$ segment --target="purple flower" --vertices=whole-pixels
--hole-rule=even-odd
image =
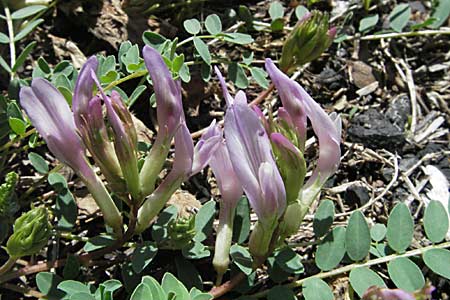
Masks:
[[[179,81],[174,81],[161,55],[154,49],[149,46],[145,46],[143,50],[144,61],[151,77],[156,97],[157,106],[158,132],[156,140],[147,156],[140,173],[141,189],[144,195],[148,195],[152,193],[155,188],[155,183],[163,167],[170,149],[171,142],[179,127],[184,121],[184,115],[181,94],[181,86]]]
[[[102,182],[95,173],[85,157],[85,148],[77,132],[75,125],[74,117],[65,99],[57,89],[45,79],[37,78],[32,81],[31,87],[23,87],[20,92],[20,101],[22,106],[27,113],[31,121],[46,142],[51,152],[62,162],[70,166],[82,179],[94,197],[102,212],[106,223],[115,229],[116,233],[121,234],[122,220],[121,215]]]
[[[318,138],[319,146],[319,157],[316,168],[304,187],[309,187],[318,182],[320,186],[325,182],[327,178],[335,172],[340,162],[340,142],[341,138],[340,125],[340,118],[336,116],[334,120],[327,115],[324,111],[309,95],[299,84],[292,80],[278,69],[270,59],[266,59],[266,69],[275,85],[279,94],[284,108],[289,115],[290,121],[285,115],[283,118],[292,123],[300,141],[299,149],[303,151],[306,138],[306,120],[309,119],[312,125],[313,130]]]
[[[93,96],[94,79],[91,74],[92,71],[96,71],[98,67],[98,61],[95,56],[91,56],[82,67],[78,76],[76,84],[74,89],[74,93],[72,101],[72,107],[75,118],[75,123],[78,128],[82,128],[86,126],[84,118],[89,115],[90,111],[89,108],[89,104]]]
[[[182,121],[184,121],[184,116],[181,95],[181,85],[179,81],[174,81],[161,55],[156,50],[149,46],[145,46],[143,50],[143,55],[146,66],[152,79],[157,105],[157,118],[160,132],[170,137],[174,135]]]
[[[216,124],[216,120],[214,120],[207,129],[200,139],[196,144],[194,150],[193,164],[191,172],[191,176],[201,171],[208,163],[213,153],[215,153],[222,139],[222,134],[220,130]]]
[[[31,87],[23,87],[20,92],[20,102],[30,119],[32,123],[47,143],[49,149],[59,160],[85,176],[88,181],[93,174],[91,168],[87,163],[85,155],[85,149],[76,129],[73,115],[65,99],[57,89],[50,83],[46,80],[41,78],[37,78],[32,81]]]
[[[84,143],[87,148],[109,183],[112,190],[119,192],[125,192],[125,184],[118,159],[109,138],[103,115],[101,98],[93,95],[94,87],[97,79],[95,75],[95,71],[99,65],[96,56],[91,56],[82,68],[76,82],[72,103],[76,127]]]
[[[409,292],[399,289],[390,289],[373,286],[369,287],[365,292],[362,297],[363,300],[370,300],[374,299],[385,300],[410,300],[423,299],[421,300],[431,299],[431,295],[435,288],[428,283],[424,288],[413,293]]]
[[[91,69],[91,75],[99,90],[106,107],[106,109],[108,120],[112,128],[113,135],[112,136],[114,145],[115,153],[119,162],[120,168],[127,185],[128,190],[136,202],[141,201],[140,196],[140,190],[139,175],[137,157],[137,134],[131,114],[123,102],[120,96],[116,91],[112,91],[111,97],[106,96],[96,76],[95,72]]]
[[[188,179],[192,169],[194,150],[193,142],[187,126],[182,122],[175,135],[175,157],[172,169],[157,188],[147,197],[138,212],[138,223],[136,229],[138,233],[146,229],[161,210],[174,192],[178,189],[183,182]]]
[[[240,181],[236,174],[232,165],[226,143],[223,137],[223,132],[217,124],[214,128],[214,134],[218,134],[220,138],[217,148],[210,159],[209,164],[215,176],[221,195],[219,217],[219,221],[216,238],[213,265],[218,275],[216,284],[220,284],[223,275],[228,269],[230,260],[229,258],[233,232],[233,223],[237,204],[243,193],[243,189]]]
[[[244,190],[255,212],[262,223],[272,223],[282,215],[286,206],[286,197],[284,184],[273,157],[270,141],[264,128],[258,117],[253,110],[248,107],[245,95],[242,91],[237,93],[235,100],[229,95],[220,72],[216,68],[216,71],[221,81],[225,99],[227,99],[228,106],[225,118],[225,127],[224,129],[227,147],[232,165],[237,177],[241,182]]]

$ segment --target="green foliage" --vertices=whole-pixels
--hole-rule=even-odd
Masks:
[[[50,173],[48,176],[48,183],[52,186],[56,193],[56,202],[54,210],[54,214],[58,220],[57,227],[63,230],[71,230],[75,225],[78,214],[78,207],[72,194],[69,189],[66,181],[64,177],[58,173]]]
[[[391,212],[389,216],[387,227],[387,232],[386,236],[390,247],[394,250],[400,253],[405,251],[409,246],[411,242],[413,237],[414,225],[412,217],[408,208],[405,203],[398,203]]]
[[[114,243],[114,239],[112,236],[108,235],[104,234],[106,235],[100,235],[90,238],[88,242],[84,245],[83,250],[87,252],[91,252],[100,249],[111,245]]]
[[[384,239],[385,238],[387,229],[385,225],[384,224],[376,223],[370,230],[370,234],[373,241],[378,242]]]
[[[305,280],[305,281],[303,285],[303,293],[305,300],[330,300],[334,299],[333,294],[330,288],[326,282],[321,279],[317,278],[312,278]]]
[[[286,300],[296,300],[297,298],[291,289],[288,288],[284,286],[275,286],[269,290],[267,297],[268,300],[277,300],[281,299]]]
[[[427,267],[429,267],[432,271],[441,276],[447,279],[450,279],[450,251],[446,249],[430,249],[423,254],[423,259]]]
[[[36,284],[40,292],[52,300],[58,300],[62,299],[63,296],[64,298],[65,293],[60,290],[57,289],[57,287],[63,280],[61,277],[54,273],[50,272],[41,272],[37,274],[36,279]]]
[[[158,251],[157,245],[153,242],[148,241],[141,244],[137,245],[133,253],[131,261],[131,264],[134,272],[138,274],[142,272],[151,262],[156,255]]]
[[[411,260],[403,257],[399,257],[389,263],[388,264],[388,272],[390,277],[396,286],[401,289],[405,290],[409,292],[413,292],[420,289],[425,285],[425,281],[421,271],[419,267]]]
[[[206,17],[205,24],[206,30],[212,35],[216,35],[222,32],[222,24],[219,16],[215,14],[211,14],[213,15],[209,15]]]
[[[440,201],[432,200],[428,205],[425,210],[424,217],[424,226],[425,232],[428,238],[431,242],[436,243],[441,242],[445,237],[448,231],[449,226],[449,222],[447,213],[445,208]]]
[[[234,244],[236,245],[232,245],[230,250],[230,254],[233,260],[233,262],[241,271],[247,275],[250,275],[253,271],[253,261],[251,255],[247,249],[241,246]]]
[[[435,29],[441,27],[445,22],[448,18],[450,14],[450,0],[436,0],[432,2],[438,5],[434,5],[432,14],[431,19],[433,19],[433,21],[431,25],[431,27]]]
[[[36,283],[39,290],[50,300],[91,300],[89,299],[98,300],[113,300],[113,294],[122,287],[122,283],[120,281],[113,279],[101,283],[97,289],[93,288],[91,285],[87,285],[75,280],[64,280],[56,274],[48,272],[42,272],[36,275]]]
[[[334,212],[335,208],[333,202],[329,200],[322,200],[317,210],[314,215],[313,226],[314,233],[318,239],[319,238],[325,235],[329,230],[334,220]]]
[[[359,31],[363,33],[366,33],[373,29],[377,24],[379,20],[379,16],[376,14],[374,15],[370,15],[360,20],[359,27]]]
[[[369,228],[365,219],[363,215],[360,211],[354,211],[351,216],[348,222],[346,233],[346,245],[347,253],[352,260],[357,261],[364,259],[368,255],[371,241]]]
[[[163,278],[161,285],[155,280],[149,276],[144,276],[140,284],[136,288],[133,292],[130,299],[133,300],[148,300],[146,299],[163,300],[177,299],[184,300],[208,300],[212,299],[212,296],[206,293],[203,293],[194,287],[189,291],[175,276],[170,273],[166,273]]]
[[[49,167],[47,163],[43,157],[38,154],[34,152],[30,152],[28,155],[28,159],[29,159],[32,165],[35,169],[38,172],[42,174],[47,174],[49,170]]]
[[[301,20],[308,12],[309,14],[309,10],[306,7],[302,5],[298,5],[295,10],[295,14],[298,20]]]
[[[407,24],[409,20],[411,13],[411,8],[409,4],[407,3],[401,3],[396,6],[388,16],[389,24],[392,29],[397,32],[402,32],[402,31]]]
[[[233,227],[233,241],[239,244],[241,244],[246,241],[249,235],[250,231],[251,222],[250,217],[250,207],[247,199],[244,195],[239,201],[237,205],[236,210]]]
[[[316,264],[321,270],[326,271],[330,270],[337,266],[345,255],[345,236],[346,229],[342,226],[335,227],[331,232],[330,231],[327,235],[319,245],[316,252],[315,259]]]
[[[375,272],[366,267],[361,267],[353,269],[350,273],[349,276],[350,283],[352,287],[360,297],[361,297],[368,288],[372,286],[385,287],[386,286],[382,278]]]
[[[185,20],[183,24],[184,27],[187,32],[193,35],[195,35],[199,33],[201,29],[201,25],[199,21],[196,19],[187,19],[189,20]]]
[[[193,41],[195,48],[204,62],[209,65],[211,64],[211,55],[209,51],[208,47],[205,42],[204,42],[200,39],[196,37],[194,37]]]
[[[28,36],[37,26],[41,24],[44,20],[40,18],[36,18],[36,14],[43,13],[48,7],[44,5],[30,5],[19,9],[10,14],[11,15],[2,16],[2,19],[13,24],[14,25],[8,28],[8,35],[0,32],[0,43],[5,44],[13,44]],[[37,42],[30,42],[24,49],[17,58],[14,51],[8,54],[12,57],[10,66],[2,57],[0,60],[0,64],[10,75],[10,80],[14,80],[16,73],[23,65],[26,59],[34,48]]]

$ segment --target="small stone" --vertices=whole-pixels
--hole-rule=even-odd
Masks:
[[[344,195],[344,198],[347,203],[351,205],[355,205],[362,206],[366,204],[370,200],[370,196],[367,189],[363,186],[354,184],[348,187]]]
[[[404,172],[406,171],[416,164],[419,160],[417,157],[412,154],[407,154],[401,160],[399,164],[399,169]]]
[[[403,130],[408,120],[408,118],[411,112],[411,107],[409,97],[405,94],[401,94],[393,99],[390,104],[386,112],[386,117],[395,125],[399,127],[399,129]]]
[[[374,109],[370,109],[354,117],[351,122],[348,132],[349,139],[354,142],[359,142],[370,148],[375,149],[383,148],[394,151],[402,146],[405,142],[405,138],[402,129],[395,125],[382,113]]]

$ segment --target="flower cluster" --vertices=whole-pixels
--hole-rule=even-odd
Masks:
[[[153,83],[157,104],[158,134],[141,168],[138,167],[137,135],[132,116],[116,91],[105,92],[95,74],[99,64],[96,57],[89,58],[79,74],[73,96],[73,113],[63,97],[54,86],[44,79],[38,78],[33,80],[30,87],[23,88],[20,93],[21,103],[34,125],[46,141],[49,148],[59,160],[73,168],[89,189],[103,213],[105,221],[120,235],[122,231],[122,216],[108,192],[113,192],[138,213],[134,231],[138,233],[147,228],[181,184],[209,164],[216,178],[221,195],[219,221],[213,264],[220,278],[228,268],[234,216],[238,199],[245,193],[258,219],[250,237],[249,247],[256,263],[262,262],[279,242],[297,231],[302,220],[325,182],[337,169],[340,159],[340,143],[341,119],[335,114],[328,115],[306,92],[300,85],[281,72],[270,59],[266,59],[266,69],[279,93],[282,105],[276,112],[277,118],[265,116],[257,107],[249,107],[244,91],[239,91],[233,98],[229,93],[221,73],[216,69],[226,102],[227,108],[223,128],[213,121],[195,146],[185,122],[182,101],[180,82],[174,80],[161,55],[153,48],[145,46],[143,50],[144,60]],[[317,138],[319,158],[312,173],[306,181],[307,165],[303,155],[306,145],[308,119]],[[163,169],[173,140],[175,145],[175,154],[172,167],[164,179],[159,180],[159,175]],[[86,156],[88,151],[106,179],[108,188],[94,171]]]
[[[109,191],[113,192],[131,207],[139,208],[136,229],[138,233],[148,227],[170,197],[183,182],[206,166],[211,153],[218,146],[219,136],[204,137],[194,148],[193,141],[187,128],[182,107],[180,83],[173,80],[171,74],[159,53],[147,45],[143,51],[144,59],[153,82],[157,101],[157,113],[159,130],[156,140],[141,169],[138,168],[137,135],[132,116],[117,92],[113,91],[109,94],[104,91],[96,75],[98,61],[96,57],[90,57],[81,70],[75,86],[71,109],[61,93],[49,82],[42,78],[35,78],[29,87],[22,88],[20,94],[21,104],[33,124],[46,141],[50,150],[59,160],[72,168],[83,181],[93,196],[102,212],[106,223],[113,228],[119,236],[122,232],[122,216],[110,195]],[[155,184],[166,160],[173,138],[175,142],[175,157],[172,169],[163,181],[155,188]],[[108,189],[95,172],[87,157],[87,150],[100,170],[108,183]]]
[[[341,119],[333,114],[329,116],[323,110],[306,92],[299,84],[292,80],[277,68],[271,60],[266,59],[266,69],[279,93],[283,105],[278,110],[278,116],[276,120],[272,117],[266,119],[257,107],[249,107],[244,93],[240,90],[234,98],[228,93],[225,82],[220,72],[216,69],[227,105],[224,127],[225,144],[220,155],[222,163],[229,167],[222,166],[222,170],[228,169],[225,176],[215,170],[214,164],[210,163],[217,178],[223,195],[222,202],[229,202],[228,206],[234,207],[240,194],[239,185],[241,185],[254,211],[258,217],[258,221],[250,237],[249,247],[251,253],[257,262],[264,260],[276,244],[285,237],[297,232],[299,225],[325,182],[337,169],[340,159],[340,145]],[[305,149],[307,126],[308,119],[317,138],[319,146],[319,157],[315,168],[305,184],[306,165],[303,153]],[[217,259],[216,269],[220,275],[224,267],[218,261],[226,261],[225,253],[221,260]],[[220,252],[228,248],[223,246],[225,240],[217,239],[216,246]],[[230,180],[231,177],[239,179],[226,186],[220,184],[221,180]],[[230,226],[231,222],[224,217],[226,224],[222,225],[222,217],[219,221],[219,236],[222,226]],[[221,209],[221,216],[226,215],[232,219],[232,212],[222,213]],[[218,149],[213,157],[217,155]]]

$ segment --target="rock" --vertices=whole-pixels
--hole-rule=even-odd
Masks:
[[[399,164],[399,169],[404,172],[411,168],[412,166],[416,164],[419,160],[415,155],[411,154],[406,154],[408,155],[404,155]]]
[[[432,160],[432,164],[436,165],[446,177],[449,182],[450,180],[450,159],[448,155],[444,155],[442,152],[447,150],[449,145],[433,143],[428,143],[425,148],[421,150],[417,153],[417,157],[421,158],[422,157],[428,154],[433,153],[441,152],[443,154],[437,158]]]
[[[349,62],[351,75],[354,84],[360,89],[365,87],[375,82],[376,82],[376,80],[373,74],[372,67],[369,65],[361,61],[352,61],[354,62]]]
[[[401,146],[405,143],[405,139],[403,130],[394,124],[392,122],[386,115],[374,109],[370,109],[354,117],[351,122],[348,132],[349,139],[354,142],[359,142],[370,148],[375,149],[384,148],[390,150],[401,149]]]
[[[346,189],[344,196],[345,202],[351,205],[357,204],[360,207],[369,202],[370,196],[367,189],[364,186],[355,184],[350,186]]]
[[[395,125],[399,127],[402,131],[408,120],[411,111],[410,100],[406,94],[401,94],[392,100],[386,112],[386,117]]]
[[[328,85],[328,88],[332,90],[340,88],[342,86],[340,82],[341,81],[343,77],[338,73],[334,70],[328,67],[325,67],[321,72],[318,77],[318,81],[323,84]]]

